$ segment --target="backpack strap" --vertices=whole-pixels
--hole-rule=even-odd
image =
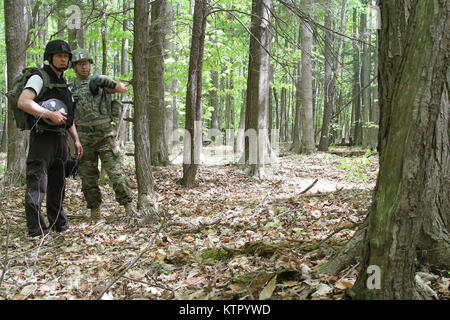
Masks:
[[[66,84],[56,83],[52,83],[50,82],[50,78],[48,74],[44,69],[40,68],[38,69],[42,76],[43,82],[43,86],[40,92],[36,98],[35,99],[37,100],[42,97],[46,90],[56,88],[68,88],[68,85]]]

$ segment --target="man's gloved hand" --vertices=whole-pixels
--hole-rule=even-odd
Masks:
[[[101,82],[99,77],[97,76],[93,76],[89,81],[89,88],[91,92],[93,95],[97,95],[99,92],[100,86],[100,82]]]
[[[110,78],[104,75],[95,75],[90,78],[89,83],[89,88],[91,92],[93,95],[97,95],[99,93],[99,89],[102,88],[106,88],[111,89],[115,88],[116,84],[116,82]]]

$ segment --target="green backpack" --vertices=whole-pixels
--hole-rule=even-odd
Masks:
[[[41,68],[34,67],[31,67],[23,69],[22,73],[15,77],[12,83],[11,89],[6,94],[10,102],[13,109],[13,113],[16,125],[18,129],[25,130],[29,130],[30,128],[29,122],[27,121],[28,115],[17,106],[18,100],[30,76],[37,71],[41,73],[43,81],[43,85],[41,91],[35,98],[36,101],[44,94],[46,90],[56,87],[62,87],[67,88],[67,85],[63,84],[51,84],[49,76],[45,70]]]

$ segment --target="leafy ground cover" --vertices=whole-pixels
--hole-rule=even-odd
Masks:
[[[103,201],[101,209],[103,219],[96,223],[88,222],[80,180],[69,179],[67,183],[65,208],[71,228],[61,236],[33,239],[27,238],[23,204],[24,187],[4,187],[0,197],[1,224],[0,229],[0,299],[295,299],[343,299],[345,289],[352,287],[358,273],[357,265],[350,266],[337,275],[316,274],[315,267],[326,262],[335,251],[352,236],[358,224],[363,221],[370,203],[378,171],[378,156],[366,154],[357,158],[328,153],[319,153],[308,156],[284,152],[276,163],[270,167],[264,179],[251,179],[236,165],[204,166],[199,169],[196,188],[188,189],[177,184],[183,172],[180,165],[154,168],[155,188],[162,224],[157,226],[141,224],[125,218],[123,209],[116,205],[112,188],[107,184],[102,185]],[[432,273],[423,266],[419,276],[438,299],[449,299],[449,275],[447,270]],[[137,189],[131,157],[126,159],[126,170],[135,194]]]

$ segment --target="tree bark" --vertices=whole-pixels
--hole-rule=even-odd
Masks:
[[[272,0],[252,0],[252,7],[251,32],[250,40],[249,59],[246,106],[245,117],[246,115],[245,157],[245,161],[249,166],[249,176],[263,177],[264,171],[265,158],[269,152],[269,145],[267,127],[267,113],[269,98],[270,40],[270,24],[271,18]]]
[[[102,41],[102,74],[106,75],[107,73],[107,54],[108,50],[107,49],[106,28],[106,0],[103,0],[102,17],[101,31]]]
[[[121,64],[120,62],[121,75],[127,75],[129,72],[129,64],[128,62],[129,56],[128,52],[129,48],[129,40],[126,36],[122,39],[121,54]],[[125,105],[122,111],[121,120],[119,124],[119,140],[121,145],[123,146],[125,142],[128,138],[129,126],[129,122],[123,120],[128,112],[129,108],[129,105]],[[130,15],[128,12],[129,8],[129,4],[128,0],[123,0],[123,10],[125,15],[122,26],[123,33],[127,33],[130,25]],[[123,101],[127,94],[121,94],[121,100]]]
[[[176,131],[178,127],[177,120],[178,122],[177,99],[177,94],[178,82],[174,76],[168,87],[169,92],[172,97],[170,104],[170,108],[167,109],[167,120],[165,128],[166,128],[166,145],[167,145],[169,154],[170,154],[175,143],[179,141],[175,141],[178,134]],[[175,10],[174,6],[170,3],[166,3],[167,7],[167,28],[170,32],[170,36],[166,38],[164,42],[164,46],[168,59],[172,59],[176,61],[178,57],[172,55],[172,52],[175,52],[175,46],[173,41],[174,33],[173,31],[174,29],[173,25]],[[173,67],[169,66],[166,73],[171,74],[173,71]]]
[[[450,185],[448,177],[450,172],[449,131],[449,86],[450,22],[449,15],[450,3],[446,1],[399,0],[395,1],[380,0],[380,6],[382,23],[379,40],[379,84],[381,119],[380,124],[380,170],[372,206],[368,216],[368,228],[364,242],[359,275],[354,287],[348,292],[350,297],[358,299],[420,299],[425,297],[417,290],[414,279],[416,256],[425,263],[432,263],[448,270],[450,266],[449,231],[450,199],[449,195]],[[380,289],[370,289],[369,265],[379,267]]]
[[[302,78],[301,82],[302,86],[301,94],[302,108],[302,140],[301,153],[306,154],[310,154],[315,152],[315,144],[313,122],[313,106],[312,83],[312,30],[310,25],[307,21],[302,21],[300,35],[301,33],[302,61]],[[309,16],[312,12],[313,8],[313,0],[303,0],[304,13]]]
[[[181,183],[188,188],[194,186],[196,173],[200,162],[200,155],[202,144],[202,111],[201,107],[202,87],[202,72],[205,34],[206,28],[207,6],[207,0],[197,0],[195,3],[190,56],[186,102],[186,113],[184,149],[183,177]]]
[[[134,33],[133,56],[133,72],[134,106],[135,110],[134,115],[135,159],[138,188],[138,203],[137,208],[143,216],[144,220],[154,221],[157,215],[157,209],[154,191],[154,184],[152,174],[152,167],[149,160],[151,155],[150,153],[149,134],[147,82],[148,78],[148,47],[149,25],[148,21],[149,15],[149,5],[147,1],[135,0],[134,5]]]
[[[19,0],[15,1],[9,0],[4,0],[5,28],[6,51],[7,65],[7,84],[11,84],[15,76],[19,74],[25,66],[26,54],[26,30],[24,18],[24,11],[25,5],[24,0]],[[26,154],[28,146],[28,132],[18,130],[15,124],[14,119],[12,105],[8,102],[7,123],[7,171],[5,176],[8,182],[14,184],[24,181],[26,161]]]
[[[295,90],[296,100],[295,116],[294,125],[293,142],[290,150],[297,154],[301,154],[301,131],[302,133],[301,124],[301,113],[302,115],[301,107],[302,109],[301,100],[301,62],[298,63],[297,74],[295,84],[296,92]]]
[[[219,111],[218,98],[219,80],[219,76],[217,71],[212,69],[211,74],[211,89],[209,92],[210,102],[211,106],[213,109],[210,126],[211,129],[218,129],[218,115]]]
[[[353,42],[353,76],[354,74],[352,95],[353,99],[352,118],[353,134],[351,138],[351,144],[362,145],[362,131],[361,108],[361,102],[360,93],[361,87],[359,73],[360,75],[360,49],[359,44],[355,39]],[[356,39],[357,31],[357,16],[356,9],[353,9],[353,35]]]
[[[363,42],[363,58],[361,72],[361,78],[360,82],[362,87],[361,98],[362,103],[361,106],[362,130],[362,146],[365,148],[370,147],[370,141],[369,137],[370,129],[370,125],[371,95],[370,81],[371,63],[371,57],[369,44],[371,41],[371,36],[368,27],[367,18],[367,14],[362,13],[360,22],[361,26],[361,38]],[[365,1],[366,5],[369,1]]]
[[[165,128],[166,122],[166,111],[164,95],[165,91],[164,64],[164,46],[166,18],[166,0],[157,0],[152,3],[151,8],[150,46],[149,51],[149,83],[150,131],[151,161],[153,166],[162,165],[168,165],[169,159]]]
[[[324,94],[324,105],[322,127],[320,137],[318,151],[328,151],[330,140],[329,131],[329,127],[333,111],[334,102],[332,99],[332,95],[331,93],[332,89],[331,85],[332,77],[332,50],[333,46],[332,42],[333,38],[331,32],[331,18],[330,3],[327,1],[325,5],[325,10],[327,11],[325,14],[325,28],[324,33],[325,49],[324,47],[325,54],[324,67],[325,71]]]
[[[372,86],[372,99],[370,115],[370,120],[373,125],[369,128],[369,146],[371,150],[377,150],[378,140],[379,122],[380,116],[378,98],[379,100],[378,89],[378,84],[377,82],[373,88]],[[378,37],[377,35],[376,44],[376,48],[374,56],[374,69],[376,73],[378,69]]]

